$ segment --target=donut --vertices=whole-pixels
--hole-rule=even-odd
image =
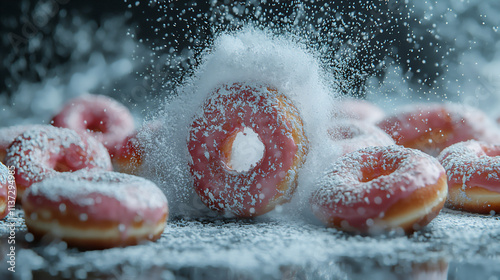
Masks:
[[[61,174],[34,184],[26,191],[22,199],[22,207],[25,213],[26,226],[37,240],[47,236],[65,241],[69,246],[85,249],[101,249],[139,244],[147,240],[157,240],[161,235],[165,227],[168,214],[168,204],[165,195],[155,184],[148,180],[128,174],[98,170],[92,171],[81,170],[74,172]]]
[[[158,121],[152,121],[147,123],[136,132],[133,134],[127,137],[117,150],[112,160],[115,170],[121,172],[131,174],[136,174],[139,172],[140,166],[142,166],[146,150],[145,143],[148,139],[147,138],[151,137],[152,133],[156,132],[162,127],[162,123]]]
[[[333,146],[339,147],[341,156],[362,148],[373,146],[385,146],[396,145],[393,139],[383,131],[373,124],[356,120],[346,119],[336,121],[331,124],[328,132],[333,141]]]
[[[116,151],[127,137],[133,133],[135,129],[133,117],[128,109],[120,103],[109,97],[101,95],[86,94],[69,101],[63,108],[52,120],[52,125],[58,127],[69,128],[79,132],[88,132],[98,139],[108,150],[111,155],[115,155]]]
[[[337,110],[333,111],[332,117],[335,119],[352,119],[371,123],[375,123],[383,119],[386,115],[384,111],[379,107],[372,103],[366,100],[349,98],[344,98],[337,101]]]
[[[463,141],[474,139],[493,143],[499,139],[500,135],[492,120],[487,117],[483,112],[474,108],[457,104],[442,104],[432,103],[407,107],[397,114],[388,117],[376,124],[394,139],[398,145],[402,145],[409,148],[416,148],[436,157],[445,148],[453,144]]]
[[[448,197],[445,205],[450,208],[485,214],[500,213],[500,145],[490,144],[474,140],[454,144],[442,151],[438,158],[445,169],[448,177]]]
[[[80,134],[72,130],[64,128],[59,128],[48,125],[25,131],[15,139],[7,150],[6,165],[15,167],[15,178],[18,192],[17,197],[20,199],[25,190],[30,187],[33,183],[38,182],[62,172],[74,171],[82,169],[91,169],[95,168],[107,170],[112,170],[110,157],[103,145],[93,137],[87,134]]]
[[[318,187],[312,194],[310,200],[312,211],[317,218],[328,226],[349,232],[367,235],[383,233],[392,231],[410,233],[421,228],[429,223],[439,212],[445,203],[447,192],[447,186],[445,170],[435,158],[420,151],[399,146],[388,146],[384,147],[369,147],[345,155],[337,160],[318,182]]]
[[[210,94],[204,104],[202,112],[194,119],[190,128],[188,140],[188,150],[191,157],[190,168],[193,178],[195,191],[209,208],[225,215],[239,217],[251,217],[261,215],[290,200],[295,189],[299,169],[305,160],[308,149],[308,143],[299,112],[288,98],[273,88],[261,85],[252,85],[236,83],[231,85],[223,85]]]
[[[0,162],[0,219],[5,218],[9,213],[11,208],[15,207],[15,203],[16,193],[16,189],[14,179],[12,175],[14,171],[12,171]]]
[[[17,125],[15,126],[5,127],[0,129],[0,162],[4,162],[6,154],[7,149],[17,136],[23,133],[24,131],[38,127],[42,127],[44,125]]]
[[[124,142],[116,152],[112,160],[113,165],[115,168],[115,170],[123,173],[134,174],[137,172],[142,163],[143,153],[143,147],[141,143],[138,138],[137,133],[135,133],[127,137]]]

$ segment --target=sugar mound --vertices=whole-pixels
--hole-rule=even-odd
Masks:
[[[173,215],[189,215],[206,211],[199,199],[194,193],[191,177],[188,168],[190,158],[187,148],[188,130],[195,116],[201,112],[203,103],[209,94],[222,84],[243,83],[256,83],[271,86],[288,97],[298,109],[303,120],[305,131],[310,143],[310,147],[306,162],[299,176],[299,192],[306,191],[318,173],[322,171],[322,160],[334,158],[335,150],[329,146],[326,128],[333,108],[335,94],[331,89],[332,78],[324,71],[318,58],[295,38],[274,34],[267,30],[263,30],[252,27],[246,27],[236,32],[218,34],[212,45],[203,52],[198,66],[184,82],[175,89],[175,97],[168,98],[164,110],[154,117],[163,124],[163,128],[156,131],[145,131],[142,136],[146,141],[146,156],[143,175],[151,179],[164,189],[171,202]]]

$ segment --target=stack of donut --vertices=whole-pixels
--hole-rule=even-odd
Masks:
[[[135,176],[112,172],[111,156],[125,154],[121,149],[124,141],[134,130],[132,117],[129,111],[122,105],[107,97],[95,95],[84,95],[69,102],[54,119],[54,125],[69,127],[73,129],[44,125],[22,126],[3,129],[2,149],[6,150],[5,162],[15,173],[18,202],[22,204],[28,229],[36,238],[41,239],[48,236],[65,241],[70,246],[86,249],[98,249],[139,244],[144,241],[158,239],[163,231],[168,215],[168,205],[166,197],[154,183]],[[3,164],[0,168],[0,216],[5,216],[4,206],[5,174]]]

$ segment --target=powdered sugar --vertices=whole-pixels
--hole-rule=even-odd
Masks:
[[[449,184],[462,184],[464,190],[470,187],[482,187],[495,192],[500,192],[499,183],[500,185],[500,146],[472,140],[464,142],[458,143],[447,148],[439,155],[439,159],[447,173]]]
[[[107,170],[112,169],[109,155],[106,149],[97,140],[90,136],[86,135],[79,135],[75,131],[64,128],[58,128],[50,126],[41,126],[36,128],[29,130],[18,136],[10,147],[7,152],[6,161],[7,165],[13,165],[16,169],[16,182],[26,188],[34,182],[40,181],[44,178],[54,176],[58,171],[72,171],[85,168],[99,168]],[[57,171],[53,168],[63,168]]]
[[[303,119],[303,126],[310,143],[310,148],[303,175],[299,176],[299,183],[307,187],[314,175],[323,168],[316,165],[324,158],[332,158],[335,151],[327,148],[329,144],[324,141],[327,137],[326,127],[333,104],[333,94],[328,86],[328,76],[322,70],[318,61],[304,46],[285,36],[273,34],[269,31],[248,27],[237,32],[220,34],[211,46],[204,53],[197,68],[176,90],[176,96],[168,100],[165,109],[158,118],[163,124],[162,129],[147,137],[151,141],[146,141],[145,170],[143,175],[157,182],[176,203],[185,210],[192,208],[190,213],[198,212],[191,186],[192,179],[187,167],[190,160],[186,145],[186,138],[193,119],[203,112],[202,105],[210,94],[223,84],[231,84],[236,82],[269,86],[287,97],[297,108]],[[177,205],[172,204],[172,213],[181,213],[175,210]]]
[[[167,203],[167,199],[161,190],[151,181],[131,175],[113,172],[95,170],[91,171],[85,170],[81,170],[69,173],[63,173],[53,177],[32,185],[29,189],[29,194],[33,196],[42,196],[52,201],[57,202],[64,198],[77,205],[86,206],[92,206],[96,201],[88,196],[92,194],[97,194],[113,198],[130,207],[163,208]]]

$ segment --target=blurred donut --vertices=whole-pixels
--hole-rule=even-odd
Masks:
[[[415,148],[423,151],[429,154],[436,156],[445,148],[453,144],[463,141],[474,139],[493,143],[500,139],[500,133],[492,121],[481,111],[471,107],[455,104],[443,104],[433,103],[408,106],[400,112],[394,115],[388,117],[376,124],[394,139],[398,145],[402,145],[409,148]]]
[[[69,101],[57,115],[52,119],[52,124],[57,127],[69,128],[79,132],[88,132],[101,142],[108,150],[111,155],[114,155],[125,139],[127,137],[133,133],[135,129],[133,117],[128,109],[120,103],[109,97],[101,95],[85,94]]]

